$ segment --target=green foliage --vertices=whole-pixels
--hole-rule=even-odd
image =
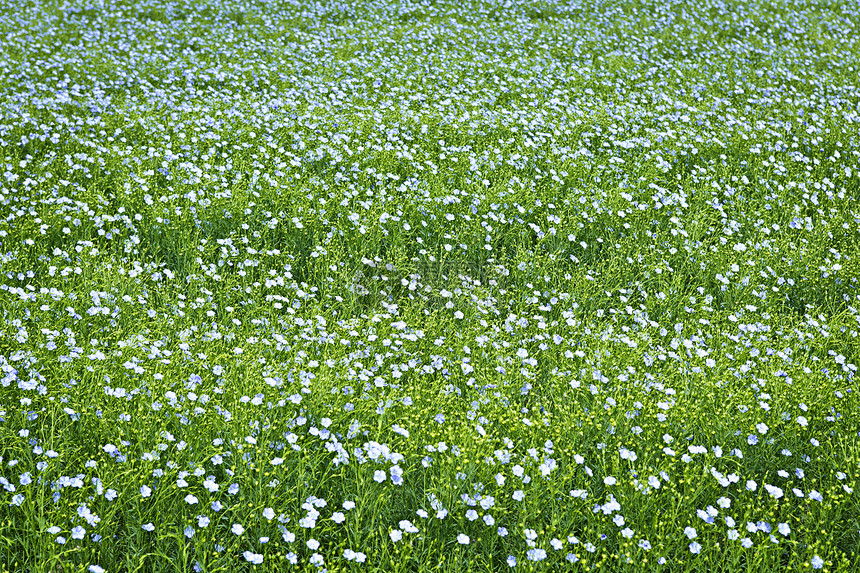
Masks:
[[[860,352],[860,234],[857,8],[848,2],[604,2],[585,7],[566,2],[352,3],[116,0],[81,7],[21,0],[0,17],[0,573],[31,571],[616,571],[853,571],[860,560],[860,423],[856,373]]]

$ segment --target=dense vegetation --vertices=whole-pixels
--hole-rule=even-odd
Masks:
[[[0,19],[0,571],[580,571],[714,571],[855,570],[860,559],[860,429],[857,366],[860,349],[860,5],[840,0],[513,2],[235,0],[69,2],[10,0]]]

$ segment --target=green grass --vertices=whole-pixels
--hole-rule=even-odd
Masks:
[[[446,3],[173,2],[108,0],[86,6],[17,2],[0,19],[0,573],[91,571],[805,571],[857,571],[860,560],[860,423],[856,365],[860,354],[860,169],[858,12],[851,2],[754,2]]]

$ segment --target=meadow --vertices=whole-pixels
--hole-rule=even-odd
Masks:
[[[860,4],[846,0],[338,1],[330,0],[7,0],[0,19],[0,572],[134,572],[853,571],[860,569],[860,336]]]

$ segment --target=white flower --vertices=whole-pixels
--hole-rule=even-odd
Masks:
[[[782,489],[778,487],[769,484],[765,484],[765,488],[771,496],[777,499],[783,497],[784,493]]]
[[[697,537],[697,532],[695,528],[689,526],[685,528],[684,533],[688,538],[692,540],[693,539]]]
[[[261,564],[264,558],[262,554],[257,554],[250,551],[246,551],[242,554],[245,560],[253,564]]]
[[[198,503],[198,498],[191,494],[189,494],[184,497],[185,502],[192,505]]]
[[[240,524],[236,523],[232,525],[231,530],[233,534],[239,536],[243,534],[245,530],[245,528]]]
[[[470,539],[467,535],[460,533],[457,537],[457,542],[462,545],[467,545],[470,543]]]
[[[699,554],[701,550],[701,546],[698,542],[694,542],[690,543],[689,548],[690,552],[694,554]]]

